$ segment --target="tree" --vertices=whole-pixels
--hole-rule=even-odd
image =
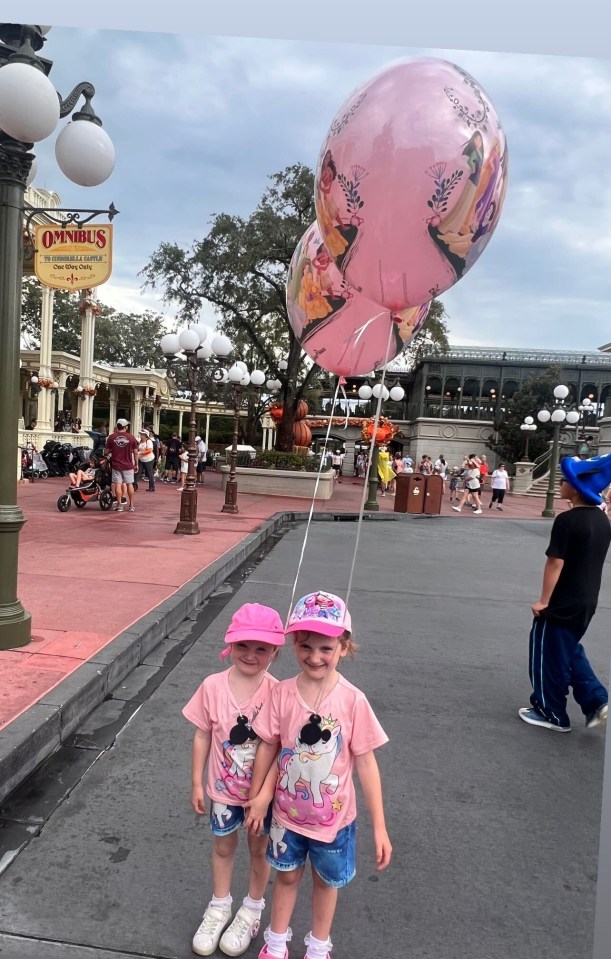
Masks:
[[[165,332],[164,317],[151,311],[139,313],[124,314],[100,303],[101,311],[96,317],[94,348],[94,359],[131,367],[145,366],[148,361],[157,368],[163,368],[165,364],[159,341]],[[79,356],[80,352],[81,332],[81,317],[79,313],[79,294],[56,289],[54,298],[53,321],[53,349]],[[35,278],[29,277],[23,280],[22,291],[22,341],[27,349],[37,349],[40,345],[42,294],[41,286]]]
[[[504,461],[511,464],[521,460],[524,454],[526,433],[519,428],[526,416],[533,416],[537,425],[537,430],[529,433],[529,456],[533,461],[547,450],[553,433],[553,427],[549,424],[541,424],[536,419],[536,414],[544,405],[553,403],[553,389],[561,380],[561,371],[559,366],[552,366],[542,373],[532,373],[525,380],[520,390],[515,393],[504,416],[495,423],[496,438],[491,438],[487,445]]]
[[[442,354],[448,350],[449,346],[448,336],[447,315],[444,305],[438,300],[434,299],[431,303],[425,323],[415,336],[408,348],[402,352],[402,356],[410,368],[414,369],[425,356],[432,356]]]
[[[268,177],[271,182],[253,213],[247,219],[221,213],[213,216],[209,233],[186,250],[173,243],[163,242],[142,271],[145,287],[160,288],[165,302],[178,305],[181,319],[190,322],[197,318],[205,300],[213,306],[219,318],[217,326],[243,348],[248,340],[253,363],[281,382],[282,419],[277,425],[276,448],[281,451],[292,451],[294,417],[300,399],[329,376],[305,357],[290,325],[285,294],[289,265],[298,242],[315,218],[313,171],[303,164],[296,164]],[[447,348],[442,307],[435,318],[436,328]],[[250,400],[248,420],[256,424],[254,400]],[[279,359],[287,360],[287,369],[282,373],[278,368]],[[421,341],[430,334],[422,332]]]

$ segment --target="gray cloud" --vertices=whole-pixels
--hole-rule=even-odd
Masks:
[[[502,120],[510,147],[510,184],[500,225],[484,255],[469,274],[442,298],[449,312],[452,342],[590,349],[610,339],[606,318],[611,266],[611,190],[606,171],[611,148],[611,68],[606,61],[529,55],[365,47],[354,44],[317,43],[58,29],[51,31],[45,53],[57,63],[51,76],[64,95],[78,79],[91,78],[99,91],[94,102],[117,149],[117,168],[108,183],[87,192],[68,183],[56,167],[51,140],[40,145],[38,185],[58,191],[67,206],[107,206],[111,199],[122,212],[116,221],[115,274],[100,297],[137,310],[140,282],[137,274],[159,243],[167,240],[187,245],[205,233],[211,216],[218,212],[246,215],[254,208],[271,174],[298,160],[313,166],[328,125],[343,100],[377,70],[402,56],[432,55],[453,61],[472,72],[491,97]],[[154,296],[147,294],[141,306],[164,308]]]

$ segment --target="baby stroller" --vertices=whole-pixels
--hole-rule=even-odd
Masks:
[[[99,454],[94,454],[97,464],[94,478],[78,487],[70,488],[58,498],[57,507],[60,512],[67,512],[71,507],[72,503],[79,509],[83,509],[88,502],[98,500],[101,511],[108,511],[112,508],[113,498],[110,487],[111,481],[110,463],[107,457]]]
[[[49,474],[47,465],[41,454],[32,443],[27,443],[22,449],[21,472],[22,478],[29,478],[33,480],[39,477],[46,478]]]

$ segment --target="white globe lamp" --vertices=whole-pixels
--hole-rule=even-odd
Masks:
[[[55,149],[56,160],[64,175],[73,182],[84,187],[95,187],[106,181],[113,171],[115,164],[115,150],[110,138],[103,128],[93,121],[84,119],[75,119],[66,125],[57,138]]]
[[[180,346],[179,336],[173,332],[162,336],[160,343],[164,355],[168,356],[173,355],[179,351],[181,347]]]
[[[213,336],[210,344],[215,355],[219,357],[227,357],[233,348],[230,339],[222,334],[213,334]]]
[[[54,132],[59,121],[60,103],[58,95],[52,83],[42,70],[25,63],[9,63],[0,68],[0,129],[14,139],[28,143],[34,143],[44,140]]]
[[[200,338],[198,333],[192,328],[188,328],[180,332],[178,339],[179,339],[180,348],[189,352],[196,352],[200,345]]]

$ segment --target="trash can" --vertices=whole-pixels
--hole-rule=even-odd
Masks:
[[[407,512],[411,514],[421,514],[424,510],[424,506],[427,477],[422,474],[414,473],[409,475],[408,483],[407,502]]]
[[[423,512],[428,515],[439,515],[441,511],[441,506],[443,494],[443,481],[440,475],[433,474],[426,477],[426,482]]]
[[[407,513],[409,479],[412,474],[408,474],[401,472],[396,475],[395,482],[394,512]]]

